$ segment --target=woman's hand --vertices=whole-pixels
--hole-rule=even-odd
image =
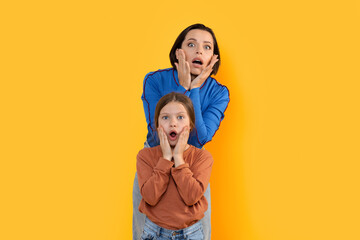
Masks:
[[[211,73],[216,62],[218,62],[218,55],[213,55],[211,60],[209,64],[206,68],[204,68],[202,72],[191,82],[190,89],[193,89],[201,86],[206,79],[208,78]]]
[[[189,90],[190,88],[191,80],[190,67],[189,63],[185,60],[185,52],[181,49],[177,49],[176,52],[176,58],[178,59],[178,63],[175,62],[176,67],[178,72],[178,76],[179,82],[186,90]]]
[[[186,149],[188,145],[187,143],[189,138],[189,128],[187,125],[180,134],[179,137],[178,141],[173,151],[173,154],[175,166],[176,167],[180,165],[185,163],[183,159],[183,153]]]
[[[165,132],[164,131],[162,127],[159,127],[158,130],[158,135],[160,140],[160,144],[162,151],[164,160],[165,159],[171,161],[172,159],[172,150],[169,143],[168,139]]]

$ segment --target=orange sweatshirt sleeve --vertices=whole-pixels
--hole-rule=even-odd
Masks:
[[[165,159],[161,157],[159,159],[154,166],[154,161],[149,154],[146,154],[146,151],[140,151],[137,157],[137,170],[140,192],[145,202],[152,206],[156,205],[166,190],[169,182],[170,176],[170,170],[174,163]]]
[[[210,178],[213,163],[213,159],[210,153],[206,151],[204,151],[199,155],[190,168],[188,163],[183,164],[175,168],[171,168],[171,173],[175,182],[180,195],[186,205],[191,206],[198,202],[204,194],[207,188]]]

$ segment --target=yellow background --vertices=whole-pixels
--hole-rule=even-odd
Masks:
[[[201,22],[214,29],[220,45],[222,65],[216,79],[229,88],[231,101],[220,129],[206,148],[214,155],[215,163],[211,179],[213,239],[280,240],[360,239],[359,153],[360,133],[359,121],[360,85],[359,37],[360,1],[263,1],[212,1],[39,1],[3,1],[0,5],[0,80],[0,134],[1,138],[0,153],[0,239],[73,240],[113,240],[131,239],[132,193],[136,154],[142,148],[146,133],[146,124],[141,102],[142,82],[146,72],[169,67],[168,53],[177,35],[190,24]]]

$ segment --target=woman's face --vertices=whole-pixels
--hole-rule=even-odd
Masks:
[[[210,62],[213,55],[214,42],[212,36],[209,32],[203,30],[197,29],[193,29],[188,32],[182,44],[181,49],[183,49],[185,53],[185,60],[189,63],[190,67],[190,73],[193,75],[199,75],[202,71]]]
[[[177,144],[180,134],[183,130],[185,126],[188,126],[190,130],[190,119],[187,112],[185,108],[181,103],[172,101],[174,102],[170,102],[163,107],[160,112],[159,116],[158,123],[163,129],[168,139],[170,146],[173,147]]]

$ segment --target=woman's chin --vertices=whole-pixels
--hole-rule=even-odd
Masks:
[[[197,77],[201,72],[201,69],[197,68],[194,68],[196,69],[192,69],[190,72],[192,77],[192,79]]]

